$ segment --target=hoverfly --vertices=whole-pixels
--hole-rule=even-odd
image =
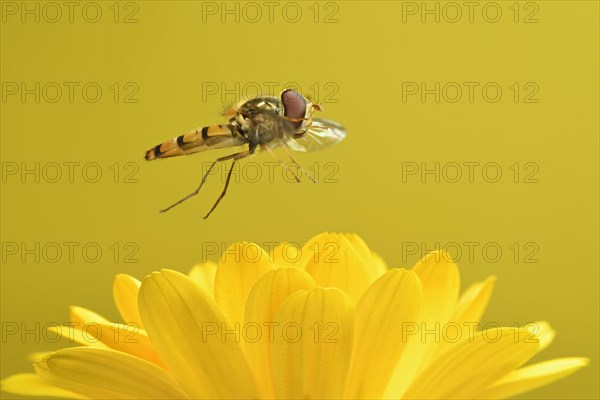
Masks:
[[[322,107],[310,101],[295,90],[287,89],[282,92],[279,98],[272,96],[262,96],[240,101],[222,114],[230,119],[227,124],[208,126],[196,129],[165,142],[157,145],[146,152],[145,159],[150,160],[190,154],[208,150],[248,145],[248,149],[216,159],[203,176],[199,185],[195,191],[160,212],[165,212],[198,194],[210,173],[217,163],[232,160],[223,191],[204,218],[208,218],[226,194],[235,163],[244,158],[254,154],[259,150],[269,152],[287,172],[287,166],[277,158],[272,150],[277,147],[283,147],[293,164],[303,173],[316,183],[315,179],[296,162],[286,148],[302,152],[315,151],[339,142],[346,136],[346,129],[336,122],[312,117],[315,111],[321,111]],[[300,183],[300,177],[292,171],[296,181]]]

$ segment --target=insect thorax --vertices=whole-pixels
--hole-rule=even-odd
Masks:
[[[286,131],[293,130],[293,126],[281,116],[281,103],[278,98],[269,96],[264,96],[249,100],[240,105],[235,116],[230,119],[230,124],[234,126],[237,133],[249,142],[251,148],[270,143],[277,139],[281,139]]]

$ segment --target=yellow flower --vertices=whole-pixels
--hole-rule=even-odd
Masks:
[[[495,277],[470,286],[459,298],[459,270],[445,252],[431,252],[411,269],[389,268],[358,236],[323,233],[315,237],[301,248],[285,243],[267,251],[252,243],[236,243],[226,250],[219,263],[197,264],[187,276],[170,269],[152,273],[141,282],[127,275],[117,275],[113,289],[115,303],[126,324],[114,323],[82,307],[71,307],[70,318],[75,327],[54,328],[55,332],[83,345],[33,356],[35,373],[13,375],[2,381],[2,390],[13,393],[74,398],[320,398],[462,399],[477,398],[504,398],[523,393],[566,376],[589,363],[586,358],[561,358],[521,367],[552,341],[555,333],[545,321],[522,328],[492,326],[482,330],[476,328],[491,296]]]

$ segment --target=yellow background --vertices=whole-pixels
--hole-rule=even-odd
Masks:
[[[293,24],[294,13],[281,14],[286,3],[278,3],[271,23],[264,5],[262,17],[253,24],[254,12],[238,3],[240,17],[203,14],[203,7],[222,7],[222,3],[146,1],[113,3],[98,1],[103,14],[96,24],[84,20],[80,2],[70,23],[66,7],[56,23],[53,10],[40,8],[40,23],[31,14],[21,21],[21,1],[16,14],[3,12],[1,31],[1,79],[3,83],[1,155],[5,175],[12,166],[41,166],[77,162],[73,184],[68,181],[66,165],[58,182],[8,174],[2,182],[2,242],[46,246],[50,243],[79,242],[72,263],[65,254],[55,263],[7,254],[1,269],[1,322],[33,325],[67,321],[67,306],[75,303],[116,319],[111,292],[112,277],[121,271],[141,278],[151,271],[167,267],[184,271],[203,258],[202,251],[210,241],[222,247],[240,239],[262,243],[286,240],[301,243],[320,231],[356,231],[393,266],[411,266],[421,255],[406,250],[415,243],[427,250],[450,243],[479,243],[471,260],[464,252],[459,262],[464,286],[494,273],[499,279],[485,321],[511,326],[545,318],[558,330],[557,341],[536,360],[567,356],[590,356],[591,365],[571,377],[524,396],[528,398],[598,398],[598,268],[599,264],[598,199],[598,2],[543,1],[517,4],[519,21],[515,23],[514,2],[498,2],[503,14],[496,24],[485,20],[480,2],[470,23],[467,7],[456,24],[449,8],[437,24],[432,16],[402,14],[414,3],[355,1],[317,4],[300,1],[301,20]],[[344,123],[349,133],[344,142],[323,152],[296,155],[298,161],[309,168],[317,163],[321,180],[336,164],[335,182],[292,184],[283,180],[279,168],[272,183],[265,174],[258,182],[235,182],[221,205],[207,221],[202,219],[222,189],[222,179],[213,176],[199,196],[164,215],[157,212],[195,188],[207,163],[227,150],[147,163],[142,159],[146,149],[195,127],[221,122],[222,94],[208,95],[204,89],[213,83],[233,90],[239,84],[276,82],[277,93],[286,82],[297,82],[307,93],[319,87],[318,99],[337,91],[324,102],[323,117]],[[488,183],[477,169],[472,183],[464,176],[458,183],[402,174],[408,164],[446,167],[466,163],[498,163],[503,175],[498,183]],[[65,346],[28,335],[24,341],[10,335],[1,346],[1,377],[30,370],[26,354]],[[425,97],[410,96],[403,102],[403,82],[424,82],[429,86],[478,81],[472,103],[465,92],[457,103]],[[40,93],[40,102],[5,92],[23,81],[30,87],[56,82],[65,89],[57,103],[50,102],[54,92]],[[538,86],[537,103],[524,103],[525,88],[515,103],[510,85],[532,82]],[[513,163],[536,165],[535,183],[514,182]],[[99,263],[86,262],[79,250],[85,243],[97,243],[104,252]],[[97,184],[84,181],[80,167],[93,162],[101,166],[102,178]],[[503,89],[501,100],[494,103],[484,100],[480,88],[493,81]],[[85,100],[80,89],[91,81],[101,86],[103,95],[96,104]],[[480,252],[485,244],[504,250],[497,263]],[[131,263],[124,262],[132,241],[138,250]],[[70,103],[65,82],[78,82]],[[273,161],[267,153],[248,161],[258,163]],[[135,86],[137,103],[123,102]],[[537,263],[523,262],[533,248]],[[133,171],[136,182],[126,183],[124,174]],[[525,17],[535,11],[536,23],[524,23]],[[122,247],[115,263],[112,242]],[[121,89],[115,102],[112,86],[116,81]],[[113,163],[122,172],[114,183]],[[512,244],[522,247],[516,261]]]

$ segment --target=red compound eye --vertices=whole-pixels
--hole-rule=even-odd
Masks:
[[[306,107],[307,107],[305,98],[301,94],[294,90],[290,90],[283,91],[281,98],[283,104],[284,110],[284,116],[293,119],[301,119],[305,118],[306,112]],[[292,122],[296,128],[300,127],[303,121],[293,121]]]

